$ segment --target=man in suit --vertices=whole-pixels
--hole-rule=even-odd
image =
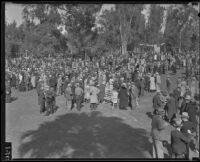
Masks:
[[[187,155],[188,151],[187,149],[187,145],[190,141],[190,138],[186,136],[180,131],[181,129],[182,124],[180,123],[182,122],[181,119],[175,119],[177,120],[173,120],[175,121],[175,125],[174,125],[176,129],[171,131],[171,140],[172,154],[172,158],[186,158],[187,160]]]
[[[174,97],[172,93],[170,93],[169,97],[170,95],[170,97],[167,102],[166,106],[167,108],[167,117],[170,123],[171,123],[176,114],[177,111],[175,98]]]
[[[52,103],[53,99],[52,101],[53,96],[53,92],[51,91],[50,86],[45,92],[45,97],[46,101],[45,99],[46,103],[47,113],[45,115],[47,116],[51,114],[53,114],[53,101]]]
[[[182,103],[181,108],[181,115],[183,111],[184,112],[187,112],[189,115],[189,121],[191,121],[195,126],[196,129],[197,123],[197,119],[196,115],[198,110],[197,104],[196,103],[191,101],[191,98],[188,94],[185,98],[185,102]]]
[[[153,100],[153,104],[154,112],[153,113],[155,114],[158,108],[162,106],[161,96],[161,92],[159,89],[156,94],[155,96],[154,94]]]
[[[169,74],[168,76],[167,74],[166,85],[168,93],[170,93],[171,87],[171,82]]]
[[[52,86],[55,92],[56,90],[57,81],[55,76],[50,75],[49,81],[49,85],[51,88]]]
[[[196,131],[195,126],[192,122],[188,120],[189,118],[189,116],[187,112],[183,112],[181,117],[182,121],[182,124],[181,131],[186,137],[191,138],[191,142],[194,142],[192,143],[194,146],[196,141],[194,137],[195,137],[195,133]],[[190,148],[189,144],[190,145],[188,142],[187,147],[187,152],[186,156],[189,160],[189,146]]]
[[[176,87],[178,88],[174,89],[173,94],[175,99],[175,103],[177,111],[178,111],[180,110],[178,108],[180,107],[178,105],[181,93],[181,91],[180,87]],[[180,112],[176,112],[178,113]]]
[[[163,143],[164,139],[163,138],[162,133],[166,128],[168,125],[164,120],[163,118],[164,114],[164,110],[160,107],[158,107],[156,113],[153,117],[151,125],[152,127],[151,132],[153,143],[153,158],[164,158],[164,154]]]
[[[75,101],[77,106],[77,110],[80,111],[81,109],[82,98],[83,94],[83,90],[80,86],[80,83],[76,83],[75,88],[76,86],[75,91]]]
[[[39,84],[38,82],[36,89],[37,87],[38,99],[38,103],[40,106],[40,113],[42,113],[46,111],[45,108],[45,101],[44,88],[42,84],[43,84],[41,79],[40,81],[39,79]]]

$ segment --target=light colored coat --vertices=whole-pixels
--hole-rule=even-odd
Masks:
[[[150,90],[156,90],[155,79],[154,77],[150,77]]]
[[[91,86],[90,89],[90,103],[98,103],[98,94],[100,91],[97,87],[93,86]]]

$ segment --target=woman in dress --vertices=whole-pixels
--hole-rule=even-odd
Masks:
[[[156,91],[155,79],[154,75],[151,75],[150,80],[150,92],[152,92]]]
[[[123,83],[119,92],[119,97],[118,95],[119,99],[119,109],[126,110],[128,107],[128,101],[129,97],[127,88],[125,87],[127,87],[125,83]]]
[[[88,103],[90,99],[90,87],[88,83],[88,79],[85,79],[84,84],[84,98],[85,102],[87,102]]]

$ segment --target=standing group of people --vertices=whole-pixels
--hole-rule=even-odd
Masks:
[[[64,59],[66,60],[50,58],[44,60],[31,58],[29,60],[22,58],[9,62],[6,69],[6,102],[10,101],[12,86],[20,91],[28,91],[36,88],[38,96],[38,103],[40,106],[40,112],[48,116],[56,111],[56,97],[64,95],[66,102],[66,110],[71,110],[75,107],[80,112],[83,103],[90,103],[90,110],[96,110],[101,103],[111,103],[113,108],[117,106],[120,109],[125,110],[129,108],[133,110],[139,108],[139,104],[142,96],[149,92],[157,92],[153,99],[154,116],[152,122],[152,130],[154,157],[163,158],[162,144],[162,140],[161,132],[170,124],[176,128],[171,133],[171,145],[173,156],[180,157],[183,155],[188,158],[189,151],[189,144],[191,140],[191,134],[196,132],[195,141],[199,136],[198,131],[199,119],[196,117],[199,112],[199,96],[197,96],[197,72],[193,73],[193,77],[188,77],[187,64],[178,57],[167,56],[155,57],[150,59],[145,55],[136,55],[130,58],[119,58],[111,56],[103,57],[98,60],[90,60],[84,61],[80,59]],[[179,78],[177,81],[177,87],[173,91],[171,80],[167,71],[172,70],[175,74],[177,69],[181,67],[186,67],[186,78]],[[168,74],[166,80],[166,92],[161,91],[161,74]],[[199,146],[195,144],[197,150]]]
[[[193,76],[189,82],[186,78],[178,78],[176,87],[174,90],[163,92],[158,90],[156,94],[154,95],[153,100],[153,106],[154,110],[153,113],[154,115],[152,121],[152,136],[153,142],[154,158],[164,158],[163,143],[166,139],[163,137],[163,133],[167,128],[170,124],[172,128],[171,135],[169,131],[171,138],[171,158],[184,158],[189,159],[190,154],[190,150],[194,150],[197,154],[199,150],[199,112],[200,112],[199,107],[199,102],[200,98],[198,90],[199,86],[197,83],[196,78]]]

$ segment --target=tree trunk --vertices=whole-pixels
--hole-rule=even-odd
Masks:
[[[120,16],[119,14],[120,18],[120,29],[121,43],[121,47],[122,51],[121,49],[122,55],[125,55],[127,52],[127,47],[126,32],[127,32],[125,26],[125,16],[121,10],[123,10],[119,8],[119,12]]]

